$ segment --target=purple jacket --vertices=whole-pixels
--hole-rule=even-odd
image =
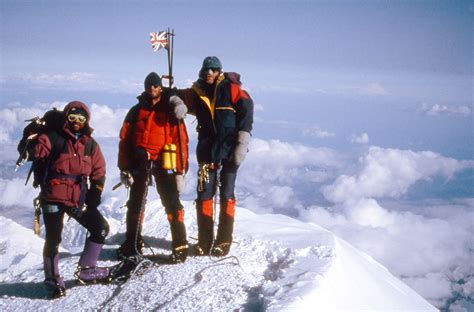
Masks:
[[[103,185],[105,181],[106,165],[103,155],[98,144],[94,144],[90,156],[85,155],[86,147],[89,141],[94,139],[91,137],[92,129],[89,125],[90,116],[90,112],[87,106],[83,103],[78,101],[68,103],[64,109],[65,116],[73,107],[84,109],[88,115],[83,134],[76,140],[75,136],[69,129],[66,122],[59,134],[65,138],[65,149],[59,153],[58,157],[49,164],[49,169],[47,173],[47,177],[41,184],[41,196],[43,200],[49,203],[53,203],[62,204],[71,207],[78,207],[81,195],[81,182],[87,179],[92,183],[97,183]],[[35,148],[35,159],[40,162],[47,163],[52,149],[52,142],[47,134],[43,134],[38,137],[38,142]]]

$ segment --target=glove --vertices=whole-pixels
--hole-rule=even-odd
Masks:
[[[129,188],[134,182],[134,180],[132,175],[128,170],[124,170],[120,172],[120,180],[123,185],[127,188]]]
[[[141,147],[137,147],[132,150],[133,155],[133,159],[138,165],[145,163],[149,160],[150,160],[150,154],[148,151]]]
[[[182,99],[175,95],[174,95],[170,97],[169,102],[173,108],[174,114],[177,119],[184,119],[188,110]]]
[[[176,174],[175,177],[177,189],[179,193],[183,192],[185,188],[185,180],[184,176],[180,174]]]
[[[85,203],[89,208],[96,208],[100,205],[101,201],[101,196],[103,188],[104,187],[100,185],[95,183],[91,183],[90,189],[87,191]]]
[[[245,131],[239,131],[237,137],[237,143],[231,156],[231,160],[235,165],[239,166],[244,160],[248,151],[248,145],[250,141],[250,133]]]

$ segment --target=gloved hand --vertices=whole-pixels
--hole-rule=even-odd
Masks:
[[[124,170],[120,172],[120,180],[123,185],[127,188],[129,188],[134,182],[134,180],[132,175],[128,170]]]
[[[250,141],[250,133],[245,131],[239,131],[238,134],[237,139],[237,143],[231,156],[231,160],[235,165],[239,166],[244,160],[248,151],[248,145]]]
[[[183,175],[181,174],[176,174],[175,177],[177,188],[178,192],[180,193],[184,191],[185,187],[185,179]]]
[[[177,119],[184,119],[188,110],[182,99],[175,95],[174,95],[170,97],[169,102],[171,106],[172,107],[173,107],[174,114]]]
[[[96,208],[100,205],[101,201],[101,195],[103,190],[103,186],[99,184],[92,182],[89,190],[87,191],[85,203],[88,207],[92,208]]]
[[[146,163],[149,159],[150,161],[150,153],[145,149],[141,147],[135,147],[132,151],[133,156],[132,157],[133,161],[137,162],[135,164],[139,166],[142,164]]]

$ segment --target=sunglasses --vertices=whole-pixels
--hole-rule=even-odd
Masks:
[[[86,120],[87,120],[85,116],[78,114],[69,114],[67,117],[68,121],[71,122],[75,122],[77,121],[82,124],[86,122]]]
[[[219,68],[210,68],[206,69],[206,72],[210,70],[213,72],[220,72],[221,69]]]

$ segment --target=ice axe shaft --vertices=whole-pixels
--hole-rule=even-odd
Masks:
[[[114,191],[120,187],[120,185],[121,187],[123,183],[121,182],[119,182],[112,187],[112,191]]]

